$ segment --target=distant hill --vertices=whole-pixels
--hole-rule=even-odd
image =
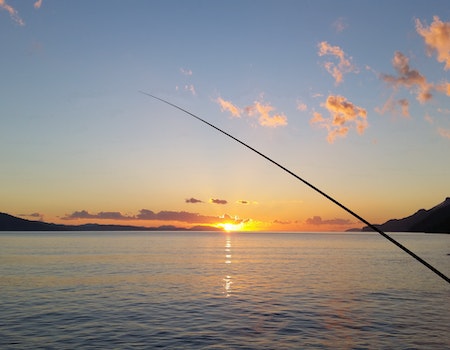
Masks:
[[[446,197],[445,201],[428,210],[421,209],[412,215],[401,219],[392,219],[380,225],[373,225],[385,232],[415,232],[438,233],[450,233],[450,197]],[[372,231],[371,227],[362,227],[362,231]]]
[[[156,227],[148,227],[124,225],[110,225],[94,224],[72,225],[66,225],[49,223],[38,221],[33,221],[20,218],[4,213],[0,213],[0,231],[223,231],[219,228],[211,226],[196,226],[189,229],[176,227],[176,226],[167,225]]]

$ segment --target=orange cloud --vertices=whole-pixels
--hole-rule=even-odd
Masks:
[[[322,106],[327,109],[330,114],[330,118],[324,118],[320,113],[314,112],[313,117],[310,121],[311,124],[316,124],[327,129],[328,133],[327,139],[329,143],[333,143],[337,137],[345,137],[352,126],[353,128],[354,126],[359,134],[363,134],[368,125],[367,120],[367,114],[366,110],[355,105],[342,96],[336,96],[330,95]]]
[[[220,96],[216,101],[220,106],[222,111],[226,111],[230,112],[233,117],[240,117],[241,115],[241,109],[236,106],[229,101],[223,100]]]
[[[276,109],[269,104],[266,104],[255,101],[254,105],[249,106],[245,108],[245,109],[249,116],[257,115],[259,116],[258,121],[261,126],[274,127],[283,126],[287,125],[287,117],[283,114],[279,114],[269,115]]]
[[[0,0],[0,9],[6,10],[9,14],[12,20],[13,20],[21,26],[24,26],[25,24],[25,23],[20,17],[18,14],[18,11],[8,4],[7,4],[5,0]]]
[[[433,23],[428,27],[423,26],[419,19],[416,20],[416,29],[418,34],[424,38],[427,49],[429,55],[436,53],[438,61],[445,63],[445,70],[450,69],[450,22],[442,22],[438,16],[433,16]]]
[[[274,107],[267,103],[255,101],[253,105],[248,106],[242,109],[233,104],[232,102],[224,100],[219,97],[216,101],[220,106],[222,111],[226,111],[230,112],[232,116],[237,117],[241,117],[242,114],[245,114],[250,117],[257,116],[258,118],[258,122],[261,126],[272,127],[284,126],[287,125],[287,118],[283,113],[275,114],[271,114],[275,109]]]
[[[324,65],[325,69],[332,75],[335,80],[336,85],[340,84],[343,80],[343,74],[351,72],[357,72],[356,67],[352,65],[350,59],[346,57],[345,53],[340,47],[336,46],[332,46],[325,41],[318,43],[319,50],[317,55],[322,56],[328,55],[335,56],[339,61],[337,64],[332,62],[325,62]]]
[[[37,0],[36,2],[35,0],[34,7],[35,9],[39,9],[41,7],[42,3],[43,0]]]
[[[401,52],[397,51],[394,55],[392,62],[394,68],[397,72],[399,76],[388,75],[382,74],[381,79],[390,84],[395,88],[403,86],[409,89],[416,89],[417,99],[420,103],[426,102],[432,98],[431,90],[433,87],[433,85],[427,82],[426,78],[420,74],[416,69],[410,69],[409,64],[409,59],[404,55]]]

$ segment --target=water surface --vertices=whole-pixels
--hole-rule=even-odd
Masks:
[[[4,233],[0,235],[0,349],[63,349],[86,348],[148,349],[155,348],[226,349],[393,349],[450,349],[448,330],[450,322],[450,288],[445,282],[377,234],[333,233],[326,234],[260,233],[233,234],[217,233],[93,233]],[[394,237],[449,276],[450,272],[450,235],[395,234]]]

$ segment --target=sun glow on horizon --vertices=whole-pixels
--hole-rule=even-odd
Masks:
[[[244,230],[244,224],[242,223],[237,224],[229,223],[221,223],[216,226],[218,226],[222,228],[227,232],[231,232],[242,231]]]

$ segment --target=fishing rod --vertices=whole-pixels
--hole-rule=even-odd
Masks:
[[[344,210],[382,236],[425,266],[448,283],[450,284],[450,279],[443,273],[423,259],[400,243],[380,229],[329,195],[287,168],[261,152],[244,142],[216,126],[194,114],[168,101],[140,90],[139,92],[173,107],[189,115],[214,129],[242,145],[281,169],[306,185]]]

